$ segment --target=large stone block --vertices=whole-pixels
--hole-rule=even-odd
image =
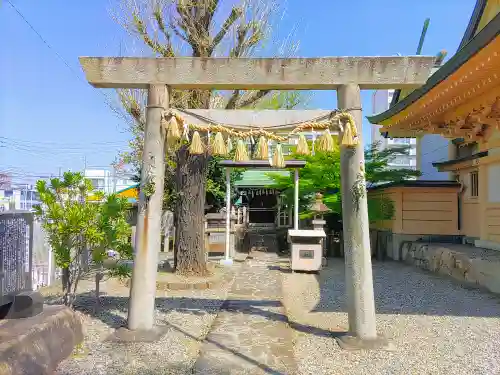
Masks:
[[[407,242],[402,245],[402,249],[403,261],[408,264],[447,276],[461,282],[482,287],[494,293],[500,293],[500,258],[500,254],[493,253],[488,255],[487,250],[474,248],[466,246],[453,244],[430,244],[419,242]]]
[[[7,295],[1,298],[0,315],[0,319],[15,319],[32,317],[37,315],[43,311],[43,297],[39,292],[31,291],[24,291],[11,295]]]
[[[53,374],[59,363],[70,355],[76,345],[83,341],[83,334],[81,322],[77,315],[71,310],[63,306],[44,306],[43,311],[36,316],[22,319],[12,319],[0,320],[0,375],[46,375]]]
[[[500,293],[500,271],[499,273],[500,266],[500,262],[487,259],[479,259],[474,262],[474,270],[478,277],[482,286],[494,293]]]

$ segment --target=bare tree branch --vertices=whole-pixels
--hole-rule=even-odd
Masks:
[[[116,18],[133,36],[138,36],[145,46],[157,56],[170,57],[189,55],[197,57],[211,57],[215,55],[223,55],[233,57],[253,56],[267,39],[276,44],[271,33],[271,13],[276,12],[280,2],[276,0],[239,0],[237,4],[232,4],[225,15],[216,13],[224,11],[219,0],[119,0],[124,5]],[[277,92],[268,90],[256,91],[235,90],[226,95],[221,92],[214,92],[206,90],[172,90],[171,106],[179,108],[225,108],[230,109],[254,107],[262,100],[269,101],[271,106],[278,105],[288,106],[288,102],[281,96],[276,100],[274,96]],[[119,100],[125,116],[131,119],[130,129],[133,136],[130,144],[131,152],[126,153],[129,160],[140,156],[143,143],[143,134],[145,122],[145,94],[143,90],[117,90]],[[278,45],[278,54],[293,54],[296,49],[296,45],[288,49],[294,37],[290,34],[282,45]],[[217,25],[214,19],[221,19],[222,23]],[[182,50],[186,46],[190,50]]]
[[[160,55],[164,57],[172,57],[172,52],[171,45],[164,46],[160,44],[157,40],[153,40],[149,35],[143,22],[138,12],[134,12],[132,16],[135,27],[135,31],[139,34],[145,43],[155,52]]]
[[[153,12],[154,19],[155,19],[158,26],[158,27],[163,34],[165,38],[166,42],[165,47],[165,52],[168,54],[162,56],[166,57],[175,57],[175,54],[173,50],[172,44],[172,40],[170,32],[166,27],[163,18],[163,10],[159,4],[160,3],[156,4],[155,8]]]
[[[235,109],[236,107],[237,102],[240,97],[240,90],[234,90],[231,95],[225,107],[227,109]]]
[[[145,113],[144,109],[146,100],[145,93],[143,90],[121,89],[122,90],[117,90],[118,96],[121,104],[124,109],[130,116],[141,131],[144,131],[145,121]]]
[[[223,24],[220,31],[217,34],[213,40],[210,48],[211,52],[213,52],[215,48],[219,45],[222,40],[227,34],[228,31],[237,20],[239,18],[240,18],[243,13],[241,7],[233,7],[230,14],[226,20]]]
[[[252,95],[245,99],[238,102],[237,105],[238,108],[243,108],[248,107],[253,105],[261,99],[265,97],[267,95],[273,91],[271,90],[259,90],[261,91],[257,91]]]

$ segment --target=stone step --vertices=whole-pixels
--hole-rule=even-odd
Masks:
[[[276,234],[267,234],[249,233],[249,248],[252,253],[252,251],[277,252],[278,249]]]

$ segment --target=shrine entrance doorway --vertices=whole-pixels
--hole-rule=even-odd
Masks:
[[[241,193],[244,193],[242,201],[247,204],[249,215],[249,224],[265,224],[274,225],[276,222],[277,200],[277,192],[273,189],[254,189],[250,188]]]

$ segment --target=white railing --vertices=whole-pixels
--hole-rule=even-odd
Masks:
[[[288,226],[289,224],[289,215],[287,211],[280,211],[278,217],[278,227]]]
[[[33,289],[35,290],[43,286],[50,286],[54,281],[60,277],[60,270],[56,269],[55,265],[53,252],[51,247],[48,243],[47,237],[41,223],[35,219],[33,227],[33,253],[32,282]]]

